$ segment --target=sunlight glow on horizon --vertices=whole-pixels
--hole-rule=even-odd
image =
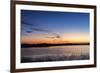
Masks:
[[[21,10],[21,44],[25,43],[27,44],[31,44],[48,43],[58,44],[61,43],[89,43],[90,39],[89,41],[89,33],[90,27],[89,29],[90,20],[89,22],[90,18],[90,14],[88,13],[72,12],[68,12],[46,11],[30,10]]]
[[[61,43],[84,43],[85,42],[86,43],[87,42],[88,44],[89,40],[89,36],[86,34],[75,34],[77,35],[73,34],[68,34],[70,35],[67,34],[65,35],[63,35],[62,38],[59,39],[55,38],[54,39],[50,38],[45,38],[45,34],[44,36],[42,35],[36,35],[26,36],[22,36],[21,41],[22,45],[24,43],[29,44],[33,44],[46,43],[58,44]]]

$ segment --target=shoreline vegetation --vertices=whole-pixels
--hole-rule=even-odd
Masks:
[[[34,47],[44,47],[57,46],[64,46],[77,45],[89,45],[91,43],[68,43],[56,44],[51,44],[45,43],[41,43],[39,44],[21,44],[21,48],[25,48]]]

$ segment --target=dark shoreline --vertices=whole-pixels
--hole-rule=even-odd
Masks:
[[[40,44],[21,44],[21,48],[25,48],[34,47],[44,47],[57,46],[63,46],[76,45],[89,45],[91,43],[69,43],[57,44],[51,44],[44,43]]]

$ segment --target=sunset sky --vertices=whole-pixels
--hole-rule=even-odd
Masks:
[[[21,10],[21,43],[35,44],[38,43],[80,43],[89,42],[89,13],[85,13],[69,12],[59,12],[47,11],[43,11],[27,10]]]

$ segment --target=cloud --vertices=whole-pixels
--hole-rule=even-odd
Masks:
[[[46,38],[57,39],[61,39],[62,41],[61,35],[53,31],[49,30],[48,30],[45,28],[41,27],[37,24],[33,24],[32,22],[32,24],[22,21],[21,23],[22,25],[22,29],[21,27],[22,31],[22,35],[24,32],[24,34],[29,35],[33,33],[34,32],[40,32],[48,34],[52,34],[50,38],[50,36],[48,37],[44,37]]]

